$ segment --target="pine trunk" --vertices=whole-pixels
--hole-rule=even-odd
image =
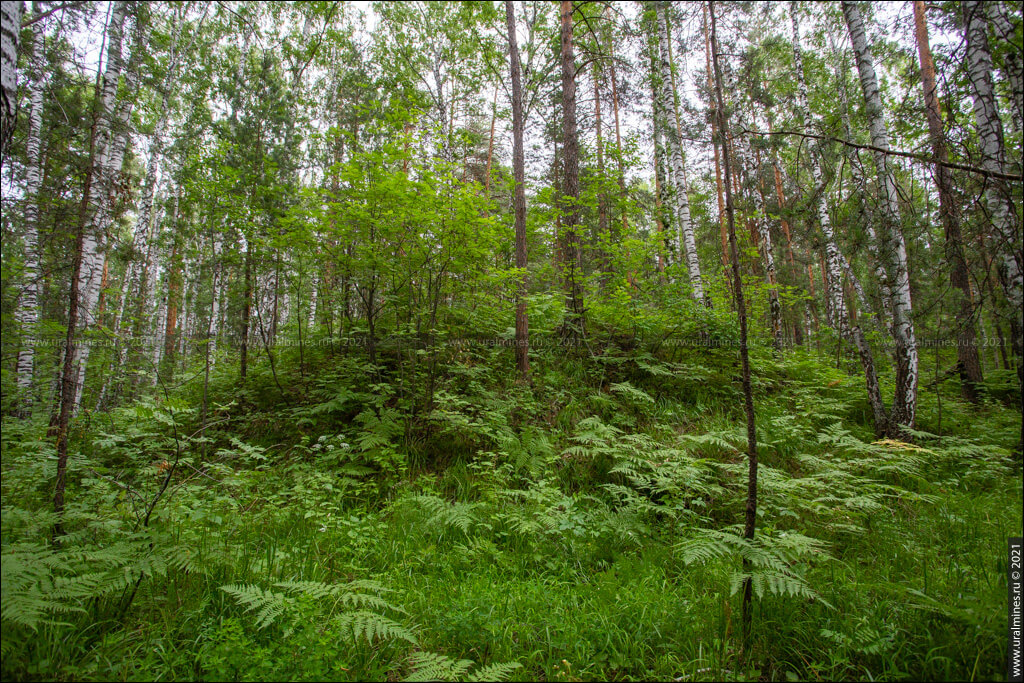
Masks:
[[[517,370],[521,383],[529,380],[529,359],[528,354],[529,332],[526,308],[526,269],[527,265],[524,151],[524,119],[522,101],[521,68],[512,0],[505,0],[506,18],[510,47],[510,72],[512,85],[513,142],[514,205],[515,219],[515,250],[516,268],[521,271],[516,289],[515,321],[516,359]]]
[[[962,397],[976,404],[979,400],[978,388],[983,378],[977,347],[972,298],[968,267],[964,256],[960,217],[954,195],[951,174],[947,166],[948,156],[937,88],[935,69],[930,47],[924,4],[923,0],[914,0],[913,7],[915,22],[915,32],[921,68],[921,74],[930,140],[935,161],[934,178],[939,193],[939,214],[945,231],[945,254],[950,267],[950,281],[952,286],[960,292],[959,301],[955,308],[957,327],[957,351]]]

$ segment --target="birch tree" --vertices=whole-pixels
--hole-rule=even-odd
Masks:
[[[41,137],[45,82],[39,58],[42,51],[42,35],[40,31],[36,37],[30,71],[28,133],[26,144],[26,178],[23,213],[25,225],[23,286],[16,313],[16,317],[22,337],[16,364],[17,382],[26,406],[32,403],[31,388],[34,372],[36,329],[39,319],[38,295],[40,274],[39,263],[39,224],[40,220],[39,193],[42,182],[42,166]]]
[[[868,397],[871,405],[876,435],[882,435],[888,432],[888,414],[883,402],[872,350],[859,325],[850,321],[842,287],[842,266],[844,259],[838,245],[828,209],[823,200],[825,184],[818,154],[813,153],[810,160],[813,186],[811,200],[824,241],[825,258],[826,292],[829,305],[827,309],[832,326],[842,335],[850,339],[858,352],[864,372]],[[794,57],[794,66],[797,78],[797,107],[806,127],[814,121],[810,111],[797,16],[798,4],[795,0],[790,6],[790,12]]]
[[[668,158],[668,168],[671,174],[670,188],[667,193],[674,205],[676,224],[679,236],[680,256],[686,263],[693,296],[697,302],[704,303],[705,298],[691,216],[680,136],[680,120],[672,74],[673,66],[670,60],[670,37],[665,3],[659,0],[653,3],[658,41],[658,76],[659,120],[654,123],[660,127]]]
[[[918,354],[914,328],[906,246],[900,226],[900,216],[896,184],[888,158],[889,136],[872,57],[859,7],[853,0],[843,0],[842,7],[854,52],[865,105],[882,203],[879,230],[881,258],[885,261],[891,286],[892,330],[895,343],[896,371],[896,386],[889,431],[898,435],[898,424],[914,428],[916,416],[918,377]]]
[[[17,79],[18,45],[24,6],[21,0],[0,3],[0,160],[5,159],[16,121],[17,109]]]
[[[987,3],[968,1],[963,3],[966,28],[968,68],[983,168],[991,173],[1005,173],[1006,155],[1002,125],[997,108],[992,79],[993,64],[987,36]],[[999,278],[1008,304],[1011,330],[1011,345],[1018,362],[1018,378],[1024,373],[1024,349],[1022,345],[1022,312],[1024,308],[1020,221],[1010,188],[1005,182],[995,177],[986,180],[985,205],[997,246]]]

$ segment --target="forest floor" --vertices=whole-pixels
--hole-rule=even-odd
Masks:
[[[201,380],[108,412],[81,415],[73,436],[65,536],[54,553],[50,535],[55,456],[43,413],[30,420],[4,419],[2,436],[3,678],[27,680],[361,680],[504,678],[512,680],[997,680],[1005,676],[1007,537],[1022,535],[1022,464],[1011,453],[1020,432],[1020,402],[1011,374],[992,374],[981,407],[958,401],[956,379],[922,389],[915,443],[874,439],[862,382],[826,356],[796,349],[777,356],[756,348],[752,355],[761,464],[757,538],[752,544],[740,538],[745,492],[744,428],[735,352],[729,349],[653,353],[604,341],[577,357],[534,354],[530,387],[515,385],[511,349],[458,350],[436,366],[409,355],[401,365],[384,352],[376,368],[354,352],[289,354],[253,366],[244,384],[225,362],[215,367],[204,412]],[[749,577],[756,589],[750,637],[744,648],[739,587]]]

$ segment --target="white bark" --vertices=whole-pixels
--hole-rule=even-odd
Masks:
[[[694,299],[701,304],[705,301],[702,278],[696,249],[695,238],[691,218],[680,135],[680,122],[673,84],[669,42],[670,38],[664,2],[655,2],[660,57],[659,64],[661,98],[662,104],[662,127],[673,176],[672,188],[669,192],[675,204],[680,246],[680,256],[685,260]],[[674,127],[667,119],[669,107],[673,115]]]
[[[983,168],[992,172],[1005,172],[1005,150],[1002,126],[996,106],[991,74],[993,67],[986,32],[986,2],[968,1],[963,3],[967,27],[967,46],[968,64]],[[999,254],[1004,290],[1019,325],[1024,304],[1022,297],[1022,276],[1020,238],[1018,220],[1009,189],[1004,183],[989,180],[985,192],[985,199],[990,219],[1000,242]]]
[[[828,312],[832,326],[843,336],[849,338],[857,349],[864,369],[867,392],[872,408],[876,434],[884,433],[888,428],[888,415],[883,403],[872,351],[859,326],[849,321],[842,285],[842,264],[844,260],[838,246],[828,210],[823,201],[824,187],[818,154],[812,152],[810,164],[813,182],[812,200],[825,243],[825,258]],[[803,65],[797,16],[797,1],[791,2],[791,21],[795,69],[798,81],[798,104],[806,127],[812,123],[812,117],[808,104],[807,88]]]
[[[897,365],[896,379],[897,384],[892,416],[894,423],[913,427],[915,423],[918,379],[918,356],[913,319],[906,246],[899,225],[900,217],[896,184],[888,161],[889,138],[871,53],[868,45],[863,21],[857,4],[850,0],[843,0],[842,5],[855,55],[868,118],[871,141],[876,150],[873,154],[882,191],[882,239],[880,246],[887,261],[891,291],[892,324]]]
[[[4,156],[16,122],[17,106],[17,77],[18,43],[24,6],[22,0],[0,2],[0,142]]]
[[[1024,105],[1024,66],[1021,61],[1022,57],[1020,49],[1010,51],[1004,61],[1005,73],[1010,92],[1011,110],[1011,122],[1016,133],[1020,133],[1022,129],[1022,121]],[[989,19],[998,39],[1009,45],[1014,45],[1016,41],[1015,31],[1012,23],[1009,18],[1005,3],[997,1],[986,3]]]
[[[36,64],[30,87],[29,129],[26,144],[26,185],[24,199],[25,240],[24,245],[24,284],[15,315],[21,335],[21,342],[16,365],[17,385],[25,394],[25,400],[32,400],[27,394],[31,386],[33,376],[36,327],[39,319],[38,302],[39,260],[38,253],[39,203],[38,196],[42,180],[41,136],[44,86],[42,71]],[[41,50],[41,44],[36,49]]]

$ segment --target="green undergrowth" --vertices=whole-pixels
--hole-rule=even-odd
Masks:
[[[531,386],[516,385],[508,349],[454,349],[438,364],[325,350],[256,365],[241,386],[228,367],[215,368],[205,415],[195,386],[79,419],[73,441],[64,536],[56,546],[50,534],[55,453],[41,421],[5,421],[3,432],[3,678],[28,680],[466,680],[913,680],[998,679],[1005,675],[1006,538],[1021,533],[1021,469],[1012,453],[1021,417],[1011,390],[995,384],[979,408],[957,401],[953,382],[923,391],[914,442],[874,441],[861,380],[812,352],[753,352],[761,467],[757,538],[742,539],[746,468],[742,406],[735,355],[727,347],[685,352],[610,338],[575,355],[534,354]],[[749,577],[756,591],[751,641],[742,648],[739,586]]]

